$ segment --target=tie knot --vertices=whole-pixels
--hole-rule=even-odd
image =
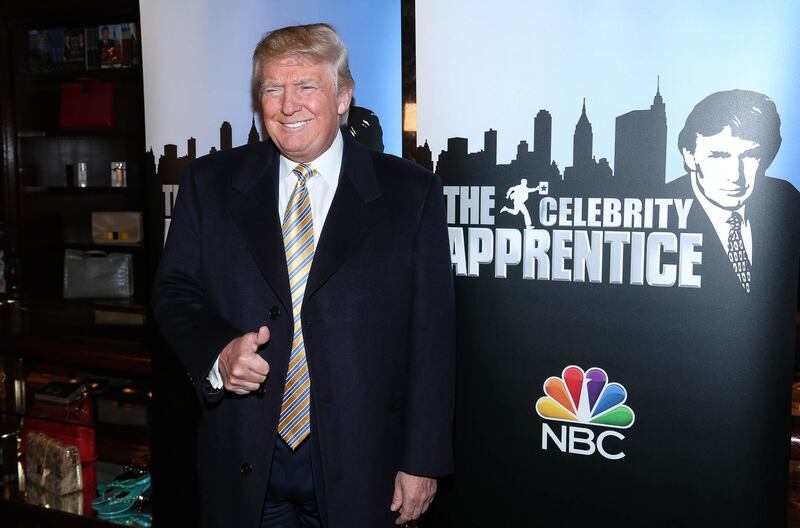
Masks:
[[[737,212],[732,212],[731,216],[729,218],[726,222],[734,229],[739,229],[741,225],[742,221],[742,219],[741,215]]]
[[[300,163],[292,170],[292,174],[296,176],[301,184],[305,184],[313,175],[314,171],[313,167],[309,164],[305,163]]]

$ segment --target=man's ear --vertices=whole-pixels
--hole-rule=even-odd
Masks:
[[[337,95],[337,113],[341,116],[345,114],[349,109],[350,103],[352,98],[353,88],[351,87],[347,87],[340,89]]]
[[[696,172],[697,170],[697,166],[694,154],[687,149],[683,147],[681,151],[683,157],[684,163],[686,167],[689,171]]]

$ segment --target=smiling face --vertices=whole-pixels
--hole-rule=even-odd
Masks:
[[[337,94],[334,66],[326,63],[316,63],[303,56],[292,55],[265,63],[262,71],[260,101],[265,129],[280,152],[287,158],[298,163],[313,161],[329,148],[338,133],[340,118],[348,109],[353,89],[346,87],[340,87]]]
[[[683,149],[684,161],[696,179],[697,184],[703,195],[716,205],[724,209],[731,210],[738,209],[752,194],[757,178],[761,171],[761,150],[758,142],[733,136],[730,126],[725,126],[720,133],[709,136],[697,135],[695,152],[691,152],[687,149]]]

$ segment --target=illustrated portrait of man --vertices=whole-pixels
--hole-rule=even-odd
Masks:
[[[189,163],[183,175],[152,297],[154,317],[162,334],[191,376],[201,408],[197,461],[202,524],[215,527],[381,527],[407,524],[426,511],[437,489],[437,478],[452,473],[452,429],[454,398],[454,314],[452,276],[443,191],[438,177],[411,162],[366,148],[339,127],[345,123],[354,87],[346,48],[334,30],[324,23],[272,30],[258,43],[253,54],[252,93],[269,140],[210,154]]]
[[[775,103],[765,95],[747,90],[731,90],[711,94],[696,105],[687,118],[677,142],[688,174],[669,185],[679,193],[694,196],[695,202],[692,212],[695,226],[704,228],[707,234],[704,242],[703,267],[719,277],[703,276],[703,281],[719,281],[747,296],[757,290],[770,291],[780,279],[797,273],[797,247],[792,247],[790,240],[797,240],[798,192],[789,182],[769,177],[765,174],[781,146],[780,119]],[[700,212],[706,218],[697,219]]]

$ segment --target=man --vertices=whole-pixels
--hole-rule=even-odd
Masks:
[[[784,294],[782,282],[797,276],[798,194],[791,184],[765,175],[781,144],[780,119],[774,102],[765,95],[743,89],[713,93],[695,106],[679,136],[678,146],[689,174],[669,184],[675,191],[684,196],[694,195],[696,200],[689,219],[690,228],[705,232],[701,273],[704,289],[710,285],[737,294],[735,298],[741,300],[755,293],[761,295]]]
[[[117,61],[117,55],[116,42],[110,36],[110,30],[108,26],[103,26],[101,30],[101,38],[98,42],[98,47],[100,51],[100,64],[111,64]]]
[[[787,410],[795,356],[794,325],[798,299],[798,266],[800,262],[800,213],[798,192],[790,182],[765,175],[781,144],[780,120],[774,101],[762,94],[741,89],[713,93],[694,106],[677,140],[688,174],[667,185],[679,199],[694,198],[688,215],[686,232],[702,234],[701,261],[693,270],[701,279],[700,288],[663,288],[657,307],[674,326],[650,340],[651,359],[657,363],[669,355],[681,356],[681,391],[687,396],[674,401],[673,415],[694,417],[684,425],[677,424],[672,439],[674,452],[714,453],[713,461],[699,467],[699,472],[716,476],[714,481],[683,497],[682,517],[672,524],[715,524],[710,514],[720,512],[744,526],[773,526],[784,522],[785,500],[773,491],[787,481],[785,440],[791,431]],[[683,486],[678,478],[672,486]],[[697,429],[698,422],[709,426]]]
[[[452,281],[442,187],[436,176],[402,159],[369,151],[340,131],[354,89],[344,46],[329,25],[315,24],[278,29],[261,40],[253,54],[253,93],[270,140],[213,154],[190,163],[183,178],[153,294],[154,314],[162,332],[195,380],[203,408],[199,428],[198,459],[202,517],[207,526],[286,526],[373,527],[403,524],[425,512],[436,490],[435,478],[452,472],[452,421],[454,390],[454,318]]]
[[[522,178],[519,185],[513,186],[509,188],[506,194],[506,198],[512,200],[514,206],[513,209],[506,206],[502,207],[500,212],[507,212],[513,215],[522,213],[526,229],[533,229],[530,215],[525,203],[528,199],[530,193],[537,192],[541,190],[540,186],[532,188],[527,188],[527,179]]]

